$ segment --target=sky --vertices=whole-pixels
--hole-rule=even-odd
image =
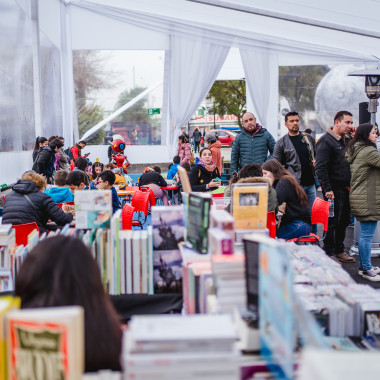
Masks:
[[[129,90],[135,87],[149,87],[163,80],[164,64],[164,51],[102,51],[101,53],[105,58],[104,71],[112,73],[112,77],[115,83],[112,89],[99,90],[91,94],[97,104],[101,104],[106,111],[113,111],[115,104],[118,100],[119,95],[125,90]],[[159,88],[151,93],[148,103],[148,108],[159,108],[162,104],[162,85]]]

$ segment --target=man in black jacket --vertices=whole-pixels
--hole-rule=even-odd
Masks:
[[[350,221],[350,215],[349,190],[351,174],[349,165],[346,161],[344,156],[345,148],[349,139],[347,135],[352,126],[352,114],[347,111],[339,111],[334,118],[334,127],[330,128],[318,141],[317,145],[316,166],[316,171],[325,199],[330,200],[334,202],[334,216],[329,218],[328,232],[324,241],[324,249],[328,255],[333,256],[338,260],[342,262],[353,262],[356,260],[344,253],[344,242],[346,229]]]
[[[316,197],[316,182],[314,168],[316,151],[315,150],[315,139],[310,135],[299,131],[300,123],[298,112],[288,112],[285,116],[285,124],[289,132],[277,141],[274,150],[273,157],[281,163],[297,180],[307,195],[310,209],[311,210]],[[313,226],[313,233],[317,233],[316,226]]]
[[[58,138],[54,138],[47,146],[42,147],[38,153],[32,168],[34,171],[42,175],[47,179],[47,183],[51,185],[54,171],[55,154],[59,153],[60,150],[63,145],[62,141]]]

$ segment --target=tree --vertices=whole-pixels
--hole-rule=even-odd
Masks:
[[[292,111],[296,111],[301,113],[300,117],[302,122],[302,112],[314,110],[314,99],[316,88],[321,80],[330,69],[326,66],[315,65],[313,66],[283,66],[279,68],[279,91],[280,95],[286,98],[289,103],[290,109]]]
[[[73,70],[77,112],[79,136],[81,136],[104,118],[102,106],[93,103],[90,97],[91,92],[101,89],[111,88],[114,84],[110,72],[105,72],[103,67],[107,57],[94,50],[75,50],[73,53]],[[105,130],[100,130],[88,139],[88,142],[94,144],[102,144],[105,134]]]
[[[104,118],[102,109],[99,105],[89,106],[84,105],[78,112],[78,123],[79,135],[82,136],[88,130],[94,126],[98,123]],[[87,139],[87,143],[92,144],[103,144],[105,135],[106,135],[104,128],[101,128],[93,134]]]
[[[238,123],[241,129],[242,125],[241,119],[246,107],[246,87],[245,80],[224,80],[222,81],[215,81],[207,96],[207,99],[213,99],[213,112],[221,116],[226,115],[235,115],[238,119]]]
[[[133,106],[125,111],[117,117],[117,121],[134,124],[150,124],[150,118],[147,112],[146,104],[147,102],[147,98],[144,98],[139,101]],[[128,90],[126,90],[119,95],[119,99],[115,106],[115,109],[118,109],[143,92],[147,88],[138,87]]]

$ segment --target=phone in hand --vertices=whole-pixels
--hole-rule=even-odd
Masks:
[[[83,156],[87,157],[90,153],[87,153]]]
[[[214,182],[221,182],[221,178],[217,177],[215,179],[214,177]]]

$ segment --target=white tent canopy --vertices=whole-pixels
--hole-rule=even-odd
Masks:
[[[380,55],[380,35],[378,28],[380,17],[380,1],[366,0],[359,3],[340,0],[311,3],[300,0],[256,0],[253,5],[251,0],[222,1],[216,0],[6,0],[17,2],[32,20],[34,26],[48,37],[61,53],[61,88],[64,134],[67,144],[73,143],[76,118],[72,66],[72,49],[144,49],[165,50],[164,95],[162,126],[165,146],[171,147],[180,128],[186,123],[217,77],[231,47],[239,48],[247,83],[249,108],[258,116],[260,122],[276,135],[277,130],[278,90],[278,67],[282,65],[332,64],[347,63],[364,63],[368,66],[378,64]],[[33,15],[33,8],[38,11]],[[202,80],[195,80],[195,75]]]

